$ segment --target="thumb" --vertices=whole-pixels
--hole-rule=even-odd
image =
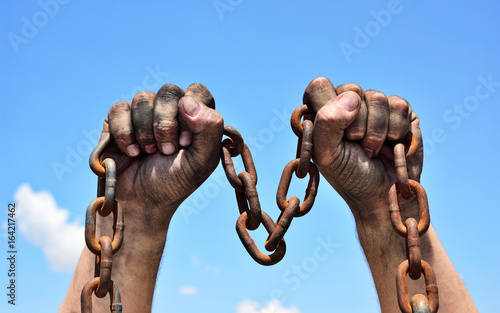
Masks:
[[[320,168],[334,166],[335,160],[340,160],[343,158],[339,158],[344,152],[342,141],[345,129],[354,121],[360,108],[361,100],[358,94],[352,91],[348,91],[331,100],[323,106],[318,111],[315,117],[313,138],[314,142],[314,160]]]
[[[186,148],[190,158],[190,162],[194,169],[204,170],[204,168],[211,171],[217,166],[219,158],[221,141],[223,132],[223,118],[218,112],[210,108],[194,98],[188,95],[186,95],[179,100],[179,118],[181,129],[179,143],[182,147]]]

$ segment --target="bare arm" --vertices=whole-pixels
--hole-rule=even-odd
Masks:
[[[134,158],[127,170],[117,177],[116,199],[124,213],[125,227],[122,247],[112,258],[112,280],[118,285],[122,298],[124,312],[150,312],[151,308],[158,269],[166,240],[167,232],[171,218],[182,201],[186,199],[212,172],[218,164],[223,127],[223,118],[214,110],[215,106],[211,93],[204,86],[194,83],[184,91],[173,85],[164,85],[157,94],[150,92],[141,92],[136,95],[131,103],[121,102],[112,106],[103,127],[103,134],[110,133],[115,140],[115,146],[107,150],[107,156],[117,159],[124,154]],[[80,295],[85,284],[94,278],[94,256],[88,249],[84,248],[67,294],[58,312],[80,312]],[[110,303],[109,295],[101,299],[93,296],[93,312],[109,312]],[[97,218],[97,238],[112,232],[109,218]]]
[[[304,102],[312,106],[317,113],[315,121],[313,157],[322,174],[344,199],[349,206],[355,218],[359,240],[371,270],[378,294],[382,312],[401,312],[398,305],[395,280],[396,271],[401,262],[407,259],[405,239],[401,237],[394,231],[389,218],[389,210],[388,191],[397,179],[393,160],[389,149],[390,143],[401,141],[410,130],[419,142],[418,150],[407,160],[409,178],[420,182],[423,160],[423,147],[418,118],[407,101],[397,96],[386,96],[380,92],[371,90],[365,91],[356,84],[347,84],[336,87],[326,78],[317,78],[310,83],[304,94]],[[432,226],[420,240],[422,259],[428,262],[435,272],[439,289],[440,308],[439,312],[468,313],[477,311],[471,298],[449,259]],[[416,199],[404,200],[399,198],[402,213],[407,217],[418,217]],[[410,297],[417,293],[426,294],[423,277],[416,281],[408,279],[409,293]]]

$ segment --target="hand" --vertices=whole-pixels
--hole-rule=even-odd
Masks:
[[[137,207],[136,213],[131,209],[125,213],[128,220],[137,220],[143,209],[147,210],[148,226],[154,229],[156,225],[163,228],[182,201],[188,197],[212,172],[218,165],[223,127],[223,119],[219,113],[214,110],[215,104],[213,97],[206,87],[200,84],[193,84],[185,91],[174,85],[166,84],[157,93],[149,92],[141,92],[135,95],[132,102],[120,102],[112,106],[104,123],[103,134],[109,132],[115,144],[108,150],[108,154],[117,160],[124,154],[133,158],[131,163],[123,173],[117,177],[117,189],[116,200],[125,208]]]
[[[385,218],[387,214],[387,192],[396,180],[395,170],[391,146],[396,142],[404,139],[408,131],[412,132],[419,144],[417,151],[407,160],[410,179],[419,181],[423,159],[423,147],[418,118],[407,101],[397,96],[386,96],[381,92],[370,90],[365,91],[356,84],[346,84],[335,87],[328,79],[321,77],[313,80],[306,89],[304,95],[304,103],[313,108],[316,113],[314,125],[314,145],[313,158],[321,173],[346,201],[356,217],[373,215],[372,209],[382,208]]]

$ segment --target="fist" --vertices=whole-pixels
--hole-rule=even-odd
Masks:
[[[419,144],[417,151],[407,160],[409,174],[409,178],[419,181],[422,167],[423,154],[422,139],[419,127],[419,119],[413,112],[409,102],[398,96],[387,96],[380,92],[372,90],[363,90],[360,86],[351,83],[335,87],[328,79],[320,77],[313,80],[306,89],[304,95],[304,103],[309,105],[316,113],[314,125],[313,159],[318,166],[322,174],[356,213],[371,213],[362,211],[379,203],[383,206],[387,201],[387,194],[390,187],[396,180],[396,175],[392,151],[394,143],[403,140],[410,130]]]
[[[124,154],[133,159],[131,163],[124,172],[117,177],[117,189],[116,200],[123,205],[129,203],[137,207],[143,207],[165,216],[171,216],[180,203],[192,193],[212,172],[218,164],[223,127],[223,120],[220,114],[216,112],[214,99],[206,87],[200,84],[192,84],[185,91],[174,85],[166,84],[156,94],[152,92],[141,92],[135,95],[132,102],[119,102],[112,106],[104,123],[103,134],[109,132],[114,142],[106,153],[117,160]]]

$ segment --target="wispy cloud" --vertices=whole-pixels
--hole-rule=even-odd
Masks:
[[[84,246],[84,227],[75,222],[68,222],[69,213],[67,209],[59,208],[53,196],[48,191],[43,191],[35,193],[32,189],[30,185],[26,183],[20,186],[14,196],[18,210],[16,216],[19,227],[19,232],[31,243],[42,248],[49,264],[55,271],[72,271],[75,267]]]
[[[198,290],[196,287],[192,286],[183,286],[179,289],[179,293],[182,295],[193,295],[197,294]]]
[[[286,309],[280,302],[276,300],[272,300],[266,304],[266,305],[259,309],[259,305],[256,301],[244,300],[242,302],[238,303],[236,313],[301,313],[296,307],[292,306]]]

